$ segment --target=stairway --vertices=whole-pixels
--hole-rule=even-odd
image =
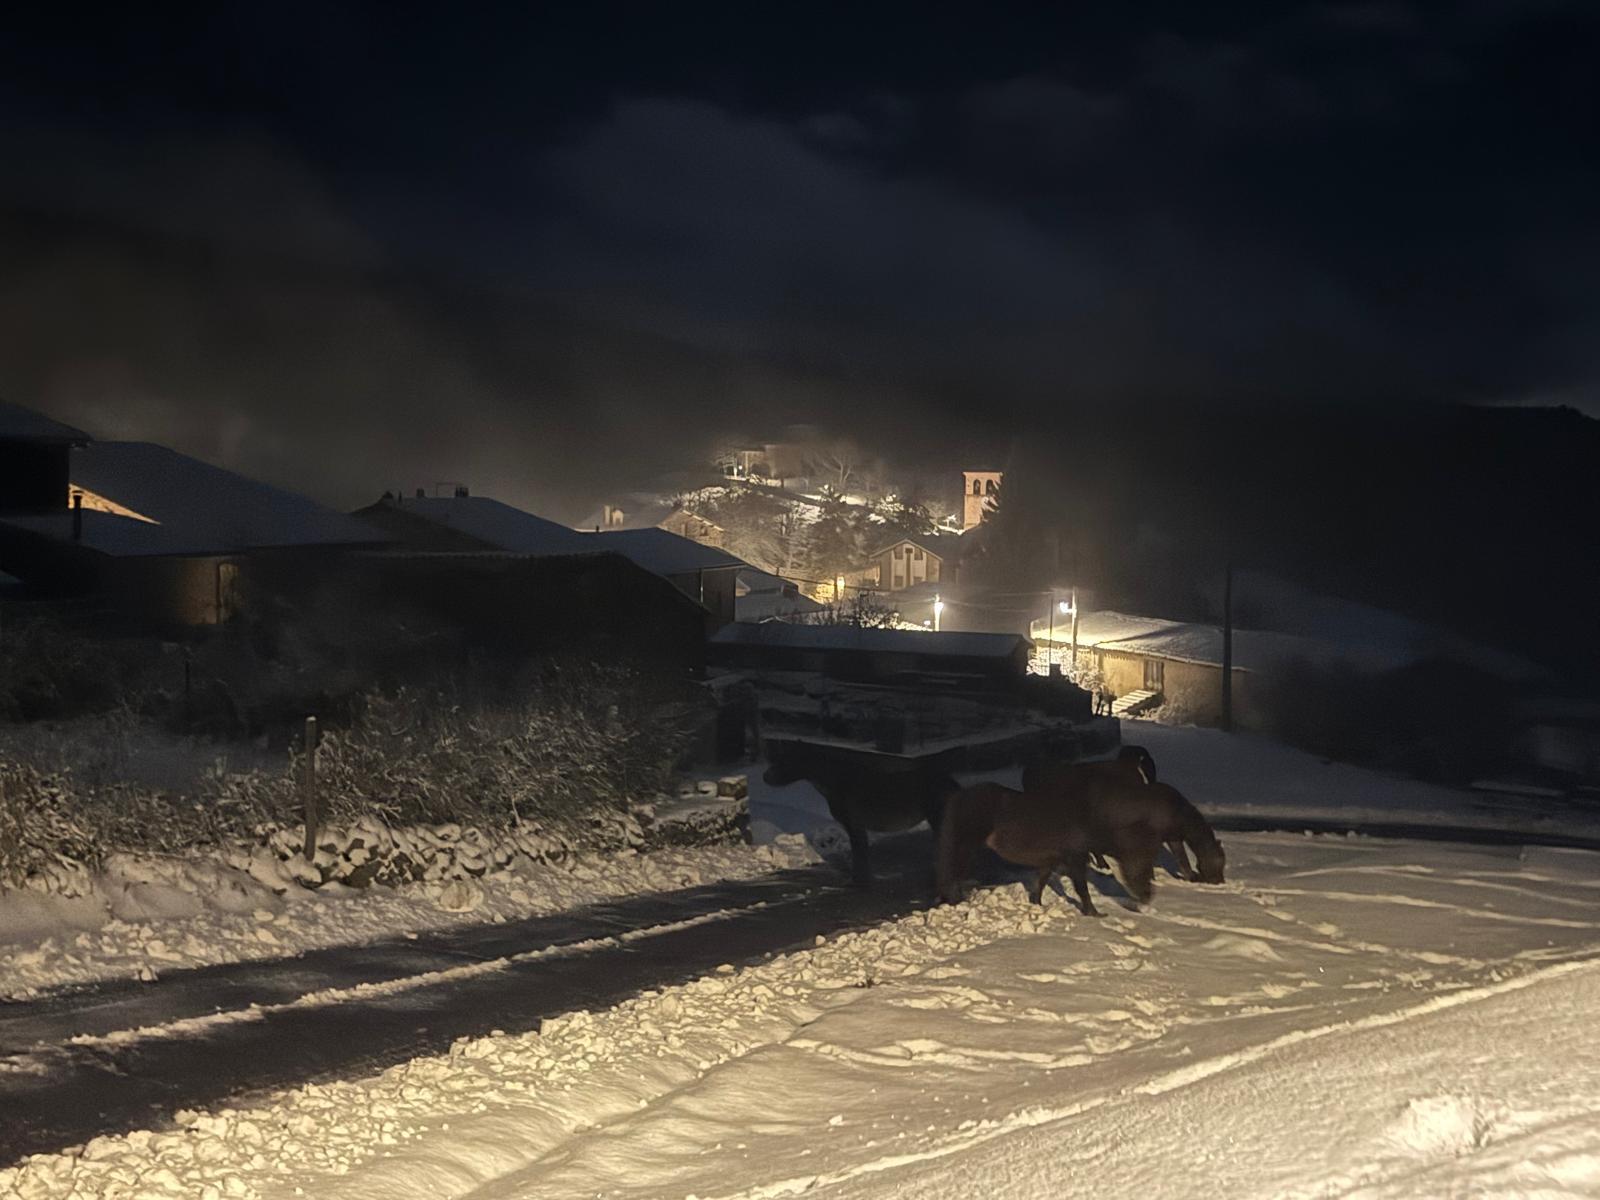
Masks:
[[[1154,706],[1161,700],[1161,693],[1153,690],[1138,690],[1123,694],[1113,702],[1111,712],[1114,717],[1133,716]]]

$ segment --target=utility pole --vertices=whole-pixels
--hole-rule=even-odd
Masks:
[[[1055,641],[1054,633],[1057,604],[1055,590],[1052,588],[1049,594],[1048,620],[1049,624],[1049,630],[1046,649],[1047,657],[1046,676],[1051,675],[1056,662]]]
[[[1225,569],[1223,608],[1222,684],[1221,705],[1221,726],[1224,732],[1232,732],[1232,585],[1233,566],[1230,561]]]
[[[1076,675],[1078,660],[1079,610],[1075,585],[1072,590],[1071,605],[1071,663],[1074,676]]]

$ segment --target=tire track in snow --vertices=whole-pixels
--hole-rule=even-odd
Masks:
[[[722,963],[749,961],[821,935],[889,920],[917,908],[920,879],[889,878],[879,893],[863,893],[820,871],[800,890],[790,880],[742,889],[751,902],[553,946],[547,945],[386,981],[306,993],[292,999],[137,1028],[102,1032],[23,1051],[0,1076],[0,1163],[82,1142],[93,1136],[129,1128],[170,1126],[172,1111],[243,1100],[273,1089],[374,1073],[391,1064],[437,1052],[458,1038],[486,1035],[494,1027],[525,1033],[558,1014],[609,1007],[639,992],[713,972]]]
[[[579,957],[601,949],[677,932],[768,909],[770,903],[764,901],[740,908],[724,910],[609,936],[565,943],[381,982],[362,983],[345,988],[324,989],[304,994],[289,1002],[252,1006],[111,1033],[75,1035],[60,1046],[34,1051],[33,1055],[65,1052],[66,1047],[99,1050],[150,1040],[200,1036],[237,1022],[265,1020],[280,1012],[397,997],[417,990],[445,986],[522,965],[556,958]],[[11,1056],[9,1064],[31,1055]]]

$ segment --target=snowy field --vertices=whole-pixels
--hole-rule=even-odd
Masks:
[[[1590,852],[1274,834],[1227,835],[1230,883],[1212,888],[1159,878],[1155,904],[1139,913],[1119,905],[1115,880],[1097,877],[1107,918],[1090,921],[1057,894],[1032,907],[1017,883],[980,892],[964,906],[938,908],[593,1012],[548,1021],[540,1032],[471,1039],[364,1079],[304,1087],[214,1114],[179,1112],[172,1128],[94,1140],[81,1153],[41,1156],[0,1177],[0,1194],[24,1197],[205,1196],[750,1198],[819,1194],[844,1197],[1229,1196],[1591,1196],[1600,1193],[1600,860]],[[1125,735],[1152,748],[1164,775],[1207,807],[1251,784],[1311,806],[1404,801],[1447,820],[1438,791],[1321,764],[1260,743],[1141,726]],[[816,801],[803,786],[752,796],[756,828],[769,835],[816,821]]]

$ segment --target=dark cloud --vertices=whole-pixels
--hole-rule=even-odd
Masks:
[[[973,434],[1070,428],[1076,412],[1107,405],[1450,400],[1515,403],[1555,397],[1597,412],[1595,212],[1600,179],[1593,143],[1595,16],[1577,4],[1145,6],[1009,24],[997,18],[858,21],[847,39],[823,23],[612,21],[577,13],[557,28],[524,16],[418,25],[409,17],[251,9],[200,28],[88,40],[42,30],[28,51],[2,60],[0,147],[11,167],[0,182],[0,389],[110,432],[156,437],[348,503],[397,485],[452,478],[574,516],[604,487],[707,444],[729,427],[757,434],[798,418],[964,448]]]

